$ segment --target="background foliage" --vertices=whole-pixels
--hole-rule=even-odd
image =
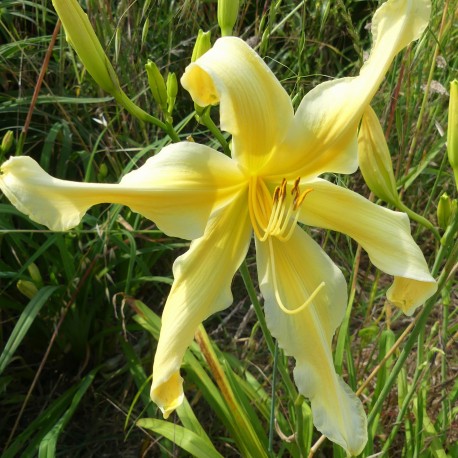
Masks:
[[[273,369],[274,343],[262,331],[257,293],[250,289],[249,271],[234,279],[235,306],[204,323],[215,347],[205,346],[205,330],[186,357],[184,367],[188,402],[167,424],[149,401],[149,378],[161,311],[170,286],[172,261],[188,247],[187,242],[165,236],[152,223],[117,205],[94,207],[79,227],[67,233],[51,233],[19,213],[0,195],[0,443],[4,456],[189,456],[306,456],[320,435],[311,427],[309,407],[297,395],[289,375],[291,365],[280,353]],[[390,279],[375,269],[356,245],[342,235],[313,229],[312,233],[342,269],[349,282],[352,313],[344,323],[336,343],[336,365],[355,391],[367,380],[361,394],[370,422],[369,443],[363,457],[382,451],[387,456],[458,457],[458,358],[456,347],[458,328],[456,283],[452,264],[441,292],[421,318],[407,318],[385,303],[384,295]],[[152,125],[141,125],[97,87],[59,31],[54,47],[49,46],[57,20],[50,1],[1,0],[0,15],[0,137],[12,129],[15,140],[11,154],[30,154],[53,176],[80,181],[113,182],[170,141]],[[437,226],[436,208],[443,191],[457,198],[454,179],[446,160],[446,137],[449,82],[458,74],[457,0],[433,0],[432,21],[424,37],[398,56],[372,104],[387,134],[398,183],[405,204]],[[356,74],[370,45],[368,23],[379,2],[355,0],[278,1],[244,0],[235,32],[258,50],[291,95],[295,106],[313,86],[330,78]],[[166,1],[88,0],[82,2],[127,94],[145,110],[160,116],[149,91],[144,66],[148,58],[155,61],[164,76],[173,71],[180,77],[189,61],[198,29],[211,30],[213,40],[217,38],[216,2],[199,0]],[[184,90],[179,91],[173,117],[183,139],[190,136],[201,142],[217,145],[205,127],[194,120],[192,100]],[[437,276],[452,258],[448,251],[439,258],[440,246],[431,232],[414,222],[411,230]],[[360,173],[347,177],[328,177],[369,197]],[[315,456],[344,456],[340,449],[324,442]],[[34,90],[43,79],[31,117],[27,119]],[[221,386],[229,387],[233,398],[222,396]],[[49,48],[49,62],[44,75],[40,74]],[[395,346],[406,327],[411,331]],[[214,354],[205,354],[202,348],[213,348]],[[378,367],[375,378],[367,378]]]

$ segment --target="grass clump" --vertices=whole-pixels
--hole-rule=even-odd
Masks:
[[[253,252],[233,284],[235,307],[208,319],[184,360],[187,400],[169,423],[164,421],[148,398],[151,364],[158,335],[160,314],[172,282],[171,269],[174,258],[187,249],[189,243],[163,235],[153,224],[122,206],[95,206],[78,227],[67,233],[53,233],[30,221],[0,196],[0,369],[1,405],[0,434],[4,456],[93,456],[104,454],[115,456],[345,456],[342,449],[322,440],[313,428],[309,404],[297,395],[288,361],[263,329],[253,267]],[[456,214],[443,229],[438,227],[436,208],[442,194],[458,197],[452,171],[447,161],[446,138],[449,83],[457,76],[456,0],[433,0],[430,26],[422,38],[398,55],[372,104],[382,123],[392,157],[397,187],[405,205],[435,228],[441,238],[412,217],[412,231],[440,285],[440,291],[412,318],[404,317],[384,300],[390,280],[373,266],[361,248],[341,234],[313,229],[312,235],[343,270],[350,287],[350,311],[335,340],[335,365],[362,399],[369,418],[369,442],[361,456],[450,457],[457,456],[457,357]],[[50,174],[63,179],[112,183],[171,141],[156,124],[140,122],[99,89],[66,42],[49,1],[4,0],[0,12],[0,137],[13,130],[14,148],[0,153],[0,163],[9,155],[21,154],[33,156]],[[234,33],[257,49],[290,94],[296,107],[308,91],[331,76],[356,75],[369,47],[368,21],[379,3],[370,1],[305,2],[247,0],[242,2]],[[161,122],[170,121],[151,96],[144,64],[153,59],[162,75],[181,75],[189,62],[198,29],[211,30],[213,39],[218,36],[216,2],[169,1],[141,2],[89,0],[83,5],[127,95]],[[181,140],[189,137],[211,146],[220,146],[209,128],[195,120],[191,98],[180,87],[170,120]],[[329,178],[366,196],[371,195],[360,173]],[[217,125],[217,110],[210,112]]]

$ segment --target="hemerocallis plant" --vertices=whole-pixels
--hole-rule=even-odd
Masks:
[[[319,85],[306,95],[294,113],[290,98],[266,64],[243,40],[233,37],[223,37],[206,53],[188,66],[180,82],[199,106],[219,104],[221,128],[232,135],[231,158],[205,145],[189,142],[171,144],[113,185],[69,182],[50,177],[31,157],[12,157],[1,166],[0,188],[15,206],[35,221],[59,232],[77,226],[86,211],[95,204],[109,202],[123,204],[155,222],[166,234],[192,240],[189,250],[176,260],[173,268],[174,282],[163,312],[162,327],[154,363],[151,396],[166,417],[181,404],[184,395],[180,367],[183,356],[201,322],[212,314],[229,306],[232,301],[230,283],[246,254],[253,234],[256,246],[258,273],[268,327],[282,349],[296,360],[294,376],[299,392],[310,400],[316,428],[351,454],[360,454],[367,440],[367,421],[361,402],[335,371],[331,346],[334,333],[344,317],[347,300],[347,287],[343,274],[322,249],[298,223],[339,231],[355,239],[367,252],[374,266],[395,277],[386,297],[408,315],[436,291],[437,285],[419,248],[411,237],[408,216],[376,205],[356,193],[318,177],[326,172],[349,174],[357,169],[357,130],[360,119],[378,88],[395,55],[422,34],[429,20],[430,4],[429,0],[389,0],[378,9],[372,21],[373,46],[369,57],[357,77],[337,79]]]

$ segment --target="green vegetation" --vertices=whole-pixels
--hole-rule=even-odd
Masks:
[[[252,251],[233,282],[234,306],[208,319],[185,357],[183,368],[187,400],[166,422],[149,398],[150,376],[162,309],[172,283],[172,262],[190,243],[164,235],[149,221],[123,207],[102,205],[92,208],[80,226],[66,233],[55,233],[29,220],[0,195],[0,442],[3,457],[106,456],[291,457],[345,457],[342,449],[322,439],[311,423],[311,410],[292,382],[292,365],[265,331]],[[349,284],[348,314],[335,339],[335,363],[349,385],[360,395],[369,419],[369,442],[361,456],[442,458],[458,456],[458,299],[456,285],[458,213],[439,221],[435,211],[444,192],[454,200],[458,195],[446,148],[450,82],[458,76],[458,0],[433,0],[431,22],[424,36],[398,55],[372,104],[382,124],[391,153],[397,187],[404,205],[420,217],[412,217],[412,232],[441,288],[413,317],[407,317],[386,302],[385,293],[391,279],[372,266],[365,252],[342,234],[314,229],[310,232],[343,271]],[[93,0],[81,1],[127,95],[161,123],[140,122],[97,86],[56,26],[57,16],[48,0],[2,0],[0,12],[0,140],[10,129],[15,136],[11,150],[0,149],[0,164],[10,155],[31,155],[49,174],[64,179],[111,184],[172,140],[161,126],[173,126],[181,139],[191,138],[219,149],[227,148],[227,136],[217,131],[218,109],[211,108],[212,125],[207,111],[197,122],[194,105],[187,92],[179,88],[174,105],[169,99],[159,106],[151,95],[145,65],[151,59],[165,78],[173,72],[179,79],[190,59],[198,29],[211,30],[213,42],[219,35],[216,2],[200,0],[167,1]],[[367,25],[379,2],[355,0],[277,1],[244,0],[234,32],[257,49],[291,96],[296,107],[309,89],[330,78],[357,74],[370,43]],[[326,177],[367,197],[371,194],[359,172],[349,176]]]

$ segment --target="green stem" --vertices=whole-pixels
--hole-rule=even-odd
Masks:
[[[157,118],[151,115],[146,112],[132,101],[121,89],[119,92],[112,94],[117,102],[122,106],[130,113],[138,119],[146,123],[152,124],[158,127],[164,131],[169,135],[173,142],[179,142],[180,140],[176,132],[173,127],[169,122],[165,123],[161,121]]]
[[[269,427],[269,433],[268,452],[271,453],[273,452],[273,438],[275,418],[275,407],[276,385],[276,374],[278,362],[278,344],[279,343],[275,342],[274,359],[272,373],[272,379],[271,402],[270,416]]]
[[[229,145],[226,139],[218,128],[215,124],[210,115],[210,107],[207,107],[199,117],[199,122],[206,126],[222,146],[224,153],[228,156],[230,156],[230,150]]]
[[[403,211],[413,220],[417,222],[431,231],[436,239],[439,241],[442,239],[438,231],[431,222],[424,217],[418,214],[409,208],[403,203],[400,201],[395,204],[399,209]]]
[[[304,418],[302,406],[304,401],[304,397],[300,394],[299,394],[296,399],[294,403],[296,419],[296,425],[295,429],[296,435],[296,442],[298,446],[300,451],[305,452],[304,443],[305,445],[304,435],[305,431]]]
[[[412,399],[418,388],[417,384],[420,378],[421,372],[417,371],[415,374],[414,379],[406,396],[404,399],[396,420],[392,429],[391,430],[387,440],[386,440],[381,452],[382,456],[386,456],[391,446],[393,441],[399,430],[402,425],[402,420],[405,416],[409,405]]]
[[[393,385],[408,356],[420,333],[425,326],[428,318],[442,289],[448,280],[449,275],[458,259],[458,241],[453,242],[458,229],[458,218],[455,218],[453,224],[448,227],[443,238],[443,242],[440,246],[432,271],[433,276],[437,275],[444,258],[447,256],[447,260],[438,279],[438,290],[426,303],[404,347],[391,371],[390,376],[386,382],[373,408],[368,417],[369,426],[375,419],[382,405]]]
[[[275,343],[269,331],[260,302],[259,302],[256,291],[251,278],[246,261],[244,261],[239,269],[248,294],[251,301],[266,342],[268,348],[273,357],[275,354]],[[298,394],[296,389],[284,365],[279,358],[278,365],[278,370],[287,389],[290,399],[295,399]]]

